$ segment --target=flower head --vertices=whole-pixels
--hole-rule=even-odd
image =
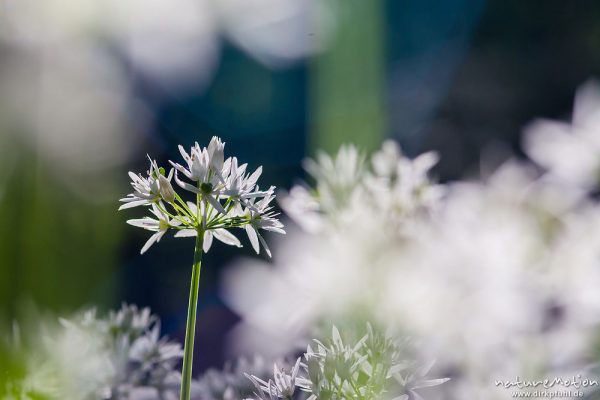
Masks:
[[[202,235],[204,251],[208,251],[215,239],[232,246],[241,247],[240,241],[230,232],[230,228],[244,228],[254,249],[259,253],[259,242],[264,247],[267,254],[271,254],[264,238],[257,231],[267,230],[279,233],[285,232],[270,204],[274,197],[274,186],[265,191],[260,191],[257,185],[258,180],[262,172],[262,167],[258,167],[252,174],[246,173],[247,164],[240,165],[236,157],[224,158],[225,144],[217,137],[213,137],[207,147],[202,147],[196,142],[189,152],[179,145],[179,149],[184,164],[169,161],[173,167],[166,176],[165,170],[152,161],[146,177],[130,173],[134,192],[121,200],[124,204],[120,209],[149,205],[152,216],[128,221],[132,225],[155,232],[141,249],[143,253],[153,244],[159,241],[169,229],[177,231],[174,237],[195,237]],[[171,185],[172,178],[184,190],[195,195],[195,201],[184,201]]]

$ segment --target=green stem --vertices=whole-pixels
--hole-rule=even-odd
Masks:
[[[182,375],[182,380],[180,400],[190,400],[190,395],[192,375],[192,370],[196,319],[201,267],[201,263],[204,232],[203,228],[198,228],[192,273],[190,291],[186,329]]]

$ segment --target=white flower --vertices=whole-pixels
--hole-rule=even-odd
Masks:
[[[201,183],[207,183],[210,175],[210,164],[209,155],[206,149],[201,148],[197,142],[192,147],[189,155],[181,145],[178,146],[180,152],[187,165],[187,168],[178,163],[170,162],[176,170],[182,173],[190,180]],[[198,187],[186,187],[183,183],[179,183],[181,187],[195,193],[199,191]]]
[[[128,220],[127,223],[131,225],[155,232],[147,241],[141,249],[141,254],[143,254],[155,243],[159,242],[166,232],[171,228],[179,226],[181,222],[170,218],[167,214],[160,210],[156,204],[152,204],[151,212],[156,218],[147,217],[140,219],[136,219]]]
[[[290,189],[289,193],[283,195],[279,202],[282,208],[286,213],[292,219],[306,231],[312,233],[316,233],[324,229],[326,221],[320,212],[320,206],[319,202],[306,186],[302,185],[296,185]]]
[[[250,206],[247,200],[256,198],[261,196],[265,196],[268,192],[261,192],[255,189],[258,180],[262,172],[262,167],[258,167],[252,174],[246,174],[247,164],[238,165],[238,160],[234,156],[231,160],[229,173],[225,178],[225,188],[219,192],[225,198],[229,198],[235,201],[239,201],[242,205]]]
[[[401,159],[402,155],[400,148],[393,140],[386,140],[382,145],[380,150],[373,154],[371,161],[375,173],[379,176],[391,177],[397,174],[398,166],[398,161]]]
[[[315,232],[325,228],[338,214],[344,211],[355,192],[360,186],[365,174],[363,158],[356,147],[352,145],[345,145],[340,148],[334,158],[322,152],[318,152],[316,160],[308,159],[304,161],[303,165],[308,174],[317,182],[314,190],[310,190],[303,186],[294,186],[290,191],[281,201],[281,205],[288,215],[294,219],[298,224],[308,231]]]
[[[247,200],[245,214],[249,219],[249,223],[244,227],[254,250],[258,255],[260,250],[259,241],[263,247],[268,256],[271,257],[271,252],[265,240],[258,230],[260,229],[285,234],[283,228],[283,224],[276,219],[277,214],[273,212],[270,203],[275,197],[274,192],[274,186],[264,193],[266,193],[264,197],[255,203],[255,198]]]
[[[572,184],[579,185],[587,189],[597,187],[600,180],[600,88],[597,82],[593,81],[586,84],[579,89],[576,96],[571,123],[546,120],[539,120],[531,124],[526,130],[524,143],[527,153],[536,163],[545,168],[555,177]]]
[[[266,382],[258,377],[245,374],[248,379],[254,384],[257,390],[256,395],[263,399],[292,399],[296,389],[299,380],[304,381],[303,379],[299,379],[298,374],[300,370],[301,360],[302,359],[298,358],[290,374],[287,374],[275,364],[273,368],[273,378]],[[264,397],[263,394],[267,394],[269,397]]]
[[[317,189],[319,201],[323,210],[327,212],[333,212],[337,209],[344,206],[352,191],[358,186],[364,173],[364,163],[363,158],[356,147],[351,145],[341,147],[334,158],[322,152],[317,155],[317,161],[309,159],[304,162],[304,166],[306,170],[317,182]]]
[[[119,200],[125,204],[119,207],[119,210],[140,206],[153,204],[163,198],[167,201],[175,196],[173,189],[170,182],[173,176],[173,170],[170,171],[168,176],[165,178],[162,171],[158,167],[155,160],[150,160],[150,168],[147,173],[147,177],[131,172],[129,174],[134,192]]]
[[[311,190],[299,185],[292,188],[289,193],[281,202],[282,208],[301,226],[309,232],[316,233],[334,225],[347,226],[354,223],[353,219],[356,215],[357,208],[383,216],[399,224],[406,224],[412,217],[435,208],[443,194],[443,187],[432,183],[428,176],[430,170],[436,163],[439,157],[433,152],[424,153],[413,160],[405,157],[396,143],[388,140],[382,145],[382,149],[373,155],[371,159],[372,170],[368,169],[357,149],[352,146],[342,146],[334,158],[322,153],[318,155],[317,160],[307,160],[304,165],[308,173],[316,181],[315,188]]]
[[[396,215],[403,218],[422,209],[432,208],[440,199],[444,192],[442,186],[432,184],[428,176],[430,169],[438,162],[438,155],[433,152],[425,152],[412,160],[403,156],[400,147],[394,142],[389,140],[383,143],[381,150],[373,155],[372,162],[374,173],[366,177],[365,182],[369,190],[374,192],[372,196],[377,206],[388,210],[390,216]]]
[[[199,194],[203,194],[203,199],[207,201],[222,214],[227,213],[217,199],[219,192],[223,187],[225,169],[230,165],[231,161],[229,159],[225,164],[222,160],[223,157],[222,152],[224,146],[218,138],[213,137],[209,146],[212,146],[210,150],[206,148],[201,148],[197,142],[191,149],[189,155],[182,146],[179,146],[180,153],[187,164],[187,168],[177,163],[171,162],[175,169],[183,174],[189,179],[197,183],[196,185],[192,185],[179,179],[177,172],[175,175],[175,180],[180,187],[193,193]]]

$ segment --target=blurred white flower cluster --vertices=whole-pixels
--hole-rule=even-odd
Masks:
[[[141,206],[148,207],[152,216],[126,221],[131,225],[155,232],[142,248],[141,253],[147,251],[152,245],[160,240],[168,230],[176,231],[175,237],[194,237],[199,236],[202,250],[206,253],[210,248],[214,238],[226,244],[238,247],[242,246],[240,242],[228,229],[233,228],[244,228],[252,246],[258,255],[261,244],[266,253],[271,256],[269,248],[259,230],[263,230],[286,234],[270,203],[275,198],[273,186],[262,192],[256,184],[262,172],[262,167],[257,168],[252,174],[246,172],[247,164],[239,165],[236,157],[224,158],[224,144],[218,137],[213,137],[208,146],[203,148],[196,142],[189,153],[180,145],[179,149],[186,166],[170,161],[174,168],[167,175],[164,168],[158,166],[155,160],[150,160],[150,168],[145,176],[129,172],[133,193],[120,200],[123,204],[120,210]],[[196,195],[193,202],[185,202],[170,183],[174,176],[177,186]],[[192,184],[179,178],[179,173],[185,176]]]
[[[431,152],[411,160],[402,155],[397,145],[388,141],[367,163],[353,147],[343,147],[334,159],[323,155],[305,165],[315,183],[314,187],[295,186],[281,203],[285,211],[302,227],[280,246],[274,267],[257,261],[245,261],[231,269],[225,279],[224,294],[233,308],[244,317],[233,339],[240,347],[267,344],[269,350],[292,348],[297,340],[325,323],[351,324],[366,320],[418,339],[423,357],[433,357],[457,379],[443,386],[446,399],[507,398],[506,390],[494,386],[494,380],[518,377],[537,378],[585,373],[598,357],[596,344],[600,336],[600,210],[596,195],[600,172],[600,94],[597,84],[591,82],[578,91],[572,123],[540,122],[531,125],[525,135],[525,149],[535,164],[512,159],[481,180],[437,185],[426,177],[436,158]]]
[[[435,154],[427,153],[413,160],[406,158],[395,143],[389,141],[372,158],[371,169],[357,149],[351,146],[343,146],[334,158],[321,153],[316,161],[306,161],[306,169],[316,182],[315,190],[302,185],[291,188],[290,194],[281,201],[282,207],[302,228],[281,244],[276,269],[255,260],[245,261],[229,275],[225,277],[225,296],[234,308],[244,316],[246,323],[270,332],[275,338],[287,338],[281,350],[285,351],[298,339],[309,333],[314,324],[333,316],[352,314],[372,320],[371,310],[377,310],[385,300],[381,287],[391,269],[387,257],[410,239],[420,220],[431,214],[445,189],[428,181],[427,172],[436,162]],[[240,332],[233,345],[241,345],[255,336],[251,332]],[[272,340],[265,351],[275,351],[278,340]]]
[[[180,345],[160,336],[160,323],[156,316],[151,314],[149,308],[139,309],[135,306],[123,305],[119,311],[100,317],[93,308],[73,318],[61,319],[58,325],[48,321],[37,328],[25,369],[26,373],[22,382],[9,382],[9,388],[0,388],[0,393],[8,399],[81,399],[92,400],[115,399],[143,400],[178,399],[181,375],[175,368],[180,361],[183,353]],[[15,337],[15,346],[19,347],[20,339]]]

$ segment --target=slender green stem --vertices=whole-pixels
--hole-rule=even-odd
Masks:
[[[184,225],[188,225],[188,222],[183,219],[178,215],[174,215],[169,212],[166,208],[166,207],[161,206],[160,203],[156,203],[156,205],[160,211],[164,212],[165,214],[174,219],[184,224]]]
[[[192,375],[192,371],[194,344],[196,322],[197,306],[199,290],[201,263],[204,231],[200,226],[197,233],[193,267],[192,272],[188,311],[184,352],[182,375],[182,380],[180,400],[190,400],[190,394]]]
[[[195,220],[196,216],[196,215],[193,214],[186,203],[179,195],[180,194],[175,193],[176,199],[181,205],[182,206],[175,206],[183,210],[184,214],[188,215],[193,219],[191,220]]]

